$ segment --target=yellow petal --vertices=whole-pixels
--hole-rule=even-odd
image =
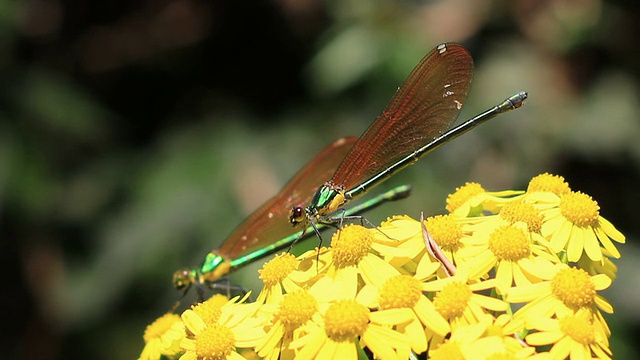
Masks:
[[[600,226],[610,238],[620,243],[625,243],[625,236],[614,227],[609,221],[602,217],[599,217],[598,221],[599,221]]]

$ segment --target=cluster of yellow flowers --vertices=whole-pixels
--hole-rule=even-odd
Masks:
[[[609,346],[610,330],[601,312],[613,313],[613,307],[597,292],[610,287],[617,269],[610,259],[621,257],[612,240],[623,244],[625,237],[600,215],[597,203],[589,195],[572,191],[562,177],[543,173],[532,179],[526,191],[487,192],[479,184],[468,183],[447,198],[447,213],[419,221],[406,216],[393,217],[372,229],[350,224],[334,234],[330,247],[313,250],[297,257],[285,252],[266,263],[260,273],[264,286],[255,302],[247,302],[247,296],[230,300],[216,296],[187,310],[181,315],[167,314],[149,326],[145,334],[146,345],[140,359],[178,358],[183,359],[240,359],[250,356],[269,359],[356,359],[360,356],[384,359],[408,359],[414,354],[427,354],[430,359],[546,358],[553,359],[612,358]]]

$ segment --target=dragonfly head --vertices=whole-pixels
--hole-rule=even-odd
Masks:
[[[195,283],[197,282],[197,276],[196,271],[184,268],[186,269],[181,269],[174,272],[173,277],[173,284],[176,289],[181,290],[185,290],[191,287]]]
[[[289,217],[289,221],[291,225],[295,227],[302,223],[306,222],[307,220],[307,216],[305,208],[302,206],[294,206],[290,211]]]

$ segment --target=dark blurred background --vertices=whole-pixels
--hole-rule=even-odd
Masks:
[[[495,1],[475,0],[435,1],[206,1],[188,0],[142,1],[0,0],[0,212],[3,316],[1,343],[3,357],[26,359],[132,359],[140,354],[145,326],[172,306],[180,295],[170,285],[174,269],[198,264],[209,250],[216,247],[244,217],[275,192],[306,161],[337,137],[360,134],[386,105],[391,95],[422,56],[442,41],[462,42],[475,58],[476,76],[461,117],[469,117],[523,89],[530,93],[525,107],[495,119],[434,153],[371,192],[376,193],[402,182],[415,185],[412,198],[384,206],[367,216],[376,223],[393,214],[443,213],[446,195],[467,181],[480,181],[489,190],[524,189],[529,178],[546,171],[565,176],[573,189],[586,192],[599,202],[602,214],[627,235],[627,245],[621,245],[618,279],[604,295],[614,304],[612,347],[617,358],[634,358],[639,344],[632,342],[640,328],[639,227],[640,131],[640,67],[638,2],[630,0]],[[256,264],[231,276],[233,283],[259,290]]]

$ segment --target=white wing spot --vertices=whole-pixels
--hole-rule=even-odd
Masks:
[[[457,100],[454,100],[455,103],[458,110],[460,110],[462,107],[462,103]]]
[[[446,91],[443,95],[443,97],[447,97],[454,94],[454,92],[450,91]]]
[[[447,48],[446,49],[446,44],[441,44],[437,46],[437,48],[439,52],[439,54],[444,54],[442,53],[446,52]]]
[[[268,216],[269,219],[272,219],[274,216],[275,215],[271,212],[269,212],[267,216]]]

